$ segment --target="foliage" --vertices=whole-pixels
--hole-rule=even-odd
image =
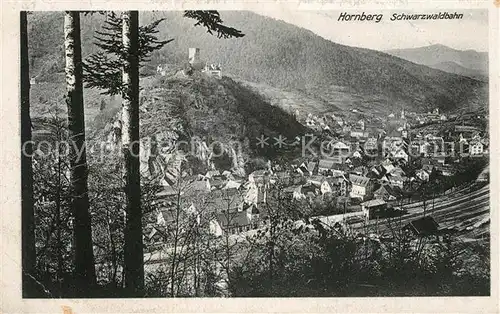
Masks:
[[[245,36],[242,32],[234,28],[223,25],[223,21],[220,17],[220,14],[216,11],[208,11],[193,10],[189,11],[184,11],[184,17],[185,17],[197,20],[195,27],[200,25],[204,26],[209,34],[217,33],[217,38],[228,38],[235,37],[237,38]]]
[[[233,280],[229,288],[233,296],[276,297],[320,297],[373,296],[417,296],[489,295],[488,266],[474,267],[482,270],[478,273],[470,270],[472,265],[465,265],[461,260],[470,253],[467,246],[455,239],[449,239],[442,242],[424,238],[414,239],[403,233],[390,240],[382,242],[378,240],[364,237],[358,237],[334,228],[316,228],[319,232],[306,231],[283,234],[275,245],[274,263],[280,266],[270,270],[265,261],[267,257],[264,249],[268,240],[254,248],[250,260],[235,265],[231,273]],[[488,248],[485,244],[480,248]]]
[[[121,73],[123,62],[126,57],[122,41],[122,19],[113,12],[109,12],[107,16],[104,27],[102,27],[104,31],[96,31],[97,35],[95,37],[96,41],[95,45],[100,48],[100,51],[89,56],[84,63],[83,67],[84,71],[84,78],[87,88],[98,88],[104,90],[103,94],[116,95],[122,93],[122,82]],[[159,19],[147,25],[143,26],[139,26],[139,33],[137,53],[140,65],[149,61],[149,57],[153,51],[160,49],[165,45],[174,39],[160,41],[156,35],[158,33],[157,26],[165,19]]]

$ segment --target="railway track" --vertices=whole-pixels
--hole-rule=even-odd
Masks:
[[[433,217],[439,223],[441,228],[451,228],[455,226],[466,224],[474,225],[477,221],[489,213],[489,185],[478,190],[450,198],[448,197],[442,197],[434,201],[434,207],[432,210],[432,201],[427,201],[426,215]],[[387,232],[404,226],[413,220],[422,217],[424,213],[421,202],[419,204],[411,204],[407,207],[403,206],[408,212],[408,214],[395,218],[380,219],[377,221],[371,221],[367,224],[355,224],[350,227],[357,231],[375,229],[376,233],[383,234]]]

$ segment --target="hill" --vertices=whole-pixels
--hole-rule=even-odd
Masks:
[[[462,75],[486,81],[488,80],[488,52],[479,52],[472,50],[459,50],[438,44],[435,45],[415,48],[391,50],[387,51],[387,53],[418,64],[426,65],[430,67],[442,70],[446,72]]]
[[[447,62],[442,62],[433,65],[429,65],[430,67],[444,71],[450,73],[452,73],[486,82],[488,81],[488,76],[483,72],[479,70],[472,69],[464,67],[457,63],[452,61],[445,61]]]
[[[438,107],[447,112],[458,108],[485,106],[487,102],[487,84],[470,78],[452,74],[416,64],[381,52],[336,44],[316,35],[312,32],[287,23],[248,12],[225,11],[221,13],[224,23],[242,30],[246,36],[240,39],[221,40],[206,33],[205,29],[193,26],[194,21],[183,17],[181,12],[163,12],[141,13],[141,22],[145,23],[162,16],[167,20],[160,25],[159,37],[164,38],[174,38],[174,41],[152,56],[151,61],[142,73],[151,74],[159,63],[178,65],[187,62],[187,51],[189,47],[200,47],[202,59],[210,63],[222,63],[224,73],[240,79],[291,91],[298,91],[339,107],[339,98],[344,99],[348,104],[383,111],[391,111],[402,106],[423,110]],[[62,30],[62,13],[38,13],[30,19],[30,47],[33,52],[31,61],[33,73],[49,79],[56,77],[55,73],[61,73],[64,63],[60,62],[63,39]],[[104,17],[96,14],[82,18],[83,54],[87,55],[94,50],[92,34],[101,27]],[[46,29],[42,37],[38,34]]]
[[[144,78],[141,82],[140,133],[142,146],[141,153],[141,161],[144,165],[143,169],[151,176],[159,169],[171,169],[167,162],[174,156],[179,160],[197,161],[186,166],[194,172],[205,164],[206,170],[214,165],[217,169],[231,170],[242,175],[245,173],[245,164],[253,158],[264,156],[269,158],[274,157],[294,158],[295,154],[293,149],[275,149],[271,140],[267,140],[269,145],[260,147],[256,139],[262,136],[270,138],[281,136],[291,139],[308,131],[294,117],[277,106],[272,105],[257,93],[230,78],[216,79],[197,72],[192,76],[186,76],[181,72],[167,78],[161,76]],[[117,104],[109,107],[95,118],[92,125],[94,130],[90,136],[93,141],[113,143],[114,122],[118,119],[121,106]],[[157,165],[154,172],[149,164],[154,161]]]

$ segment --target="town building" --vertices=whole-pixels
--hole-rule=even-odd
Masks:
[[[471,142],[469,146],[469,153],[472,157],[473,156],[483,155],[484,149],[484,144],[479,141],[474,141],[476,142]]]
[[[387,203],[383,200],[379,199],[376,199],[361,203],[361,207],[363,212],[367,213],[368,219],[373,219],[373,218],[377,217],[378,212],[387,208]]]
[[[379,189],[377,189],[374,193],[374,198],[386,201],[392,201],[397,199],[401,197],[402,193],[402,191],[397,187],[393,187],[389,185],[381,185]]]
[[[349,180],[351,184],[351,188],[350,195],[351,198],[359,198],[363,200],[367,199],[372,196],[373,188],[373,183],[370,178],[362,176],[350,174],[349,176]]]
[[[430,172],[425,170],[426,169],[420,169],[415,172],[415,173],[417,177],[418,178],[423,181],[429,181],[430,176]]]

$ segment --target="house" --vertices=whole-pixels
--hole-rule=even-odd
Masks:
[[[416,175],[420,180],[425,181],[429,181],[430,173],[430,172],[424,169],[420,169],[416,171]]]
[[[340,196],[347,196],[349,191],[350,191],[350,183],[348,179],[343,174],[341,175],[335,175],[337,176],[327,178],[328,181],[332,190],[332,192],[338,192]]]
[[[248,182],[246,187],[247,187],[246,193],[244,198],[245,202],[256,204],[266,203],[267,199],[267,193],[268,185],[255,184],[257,183],[251,181],[249,181],[251,182]]]
[[[404,149],[400,148],[396,150],[392,153],[393,158],[398,159],[402,159],[406,161],[404,162],[408,162],[409,160],[409,156],[407,152]]]
[[[381,165],[385,170],[386,173],[390,173],[395,167],[392,162],[388,159],[385,159],[382,163]]]
[[[376,212],[380,210],[384,210],[387,206],[387,203],[383,200],[379,199],[376,199],[361,203],[361,205],[362,211],[366,213],[368,217],[368,219],[373,219],[375,215],[376,217]]]
[[[252,182],[258,185],[265,185],[270,183],[270,178],[271,172],[267,170],[257,170],[248,175],[248,181],[251,182]]]
[[[302,192],[302,186],[300,185],[291,185],[293,186],[289,186],[283,189],[283,193],[289,198],[296,200],[298,200],[306,198],[306,197]]]
[[[314,162],[312,161],[307,163],[307,170],[309,171],[310,175],[313,175],[315,171],[317,166],[317,162]]]
[[[385,174],[385,170],[383,167],[377,166],[373,166],[369,171],[367,175],[369,177],[374,179],[378,179],[383,178],[381,177]]]
[[[345,157],[350,151],[350,147],[344,143],[340,141],[330,141],[332,142],[328,143],[328,148],[334,153],[343,154]]]
[[[437,164],[442,165],[444,165],[446,162],[446,156],[442,154],[438,155],[437,155],[433,157],[433,158]]]
[[[301,198],[310,198],[308,199],[315,198],[318,194],[319,196],[320,192],[318,188],[315,184],[309,183],[307,183],[301,186],[301,188],[300,193],[305,196]]]
[[[392,201],[397,199],[401,197],[402,193],[402,191],[397,187],[393,187],[389,185],[381,185],[379,189],[377,189],[374,193],[374,197],[381,200],[388,201]]]
[[[377,151],[378,149],[378,143],[376,138],[374,137],[369,137],[366,141],[364,145],[364,148],[365,152],[370,151]]]
[[[220,64],[214,65],[216,64],[206,64],[202,72],[210,76],[221,79],[222,77],[221,65]]]
[[[458,142],[461,143],[466,143],[466,144],[468,143],[468,139],[463,136],[463,133],[461,133],[459,134],[459,138]]]
[[[440,175],[447,176],[453,176],[454,174],[454,172],[453,167],[446,165],[439,165],[434,168],[442,174]]]
[[[352,155],[352,158],[361,159],[363,155],[361,150],[360,149],[356,150]]]
[[[390,184],[390,180],[389,179],[390,175],[388,174],[384,174],[379,180],[380,183],[384,185]]]
[[[394,186],[398,187],[402,189],[403,188],[405,183],[407,180],[407,178],[403,176],[397,175],[390,175],[389,177],[388,175],[389,183],[393,186]]]
[[[484,151],[484,147],[483,143],[480,142],[482,141],[474,141],[476,142],[471,142],[469,146],[469,153],[471,156],[475,156],[482,155]]]
[[[206,180],[194,180],[187,184],[185,188],[185,193],[188,194],[192,194],[209,193],[211,190],[211,186],[210,181]]]
[[[420,148],[419,153],[427,157],[432,155],[433,151],[433,147],[429,142],[425,141],[423,141],[420,146]]]
[[[234,188],[232,189],[218,190],[211,192],[209,199],[198,199],[194,200],[197,207],[206,211],[212,212],[219,213],[225,210],[232,210],[236,211],[241,210],[245,201],[245,192]]]
[[[368,132],[364,131],[364,129],[359,129],[355,128],[357,129],[351,129],[350,134],[351,137],[356,138],[364,138],[368,137]]]
[[[333,113],[331,116],[331,117],[334,122],[340,126],[343,126],[344,124],[344,122],[342,118],[334,115]]]
[[[233,175],[230,171],[226,170],[224,171],[223,171],[221,175],[227,179],[228,180],[234,180],[234,176]]]
[[[349,180],[352,186],[350,193],[351,198],[359,198],[363,200],[366,199],[371,196],[373,187],[373,182],[368,178],[363,176],[355,175],[351,174],[350,176],[349,174]]]
[[[420,237],[428,236],[433,235],[437,235],[439,232],[439,225],[431,216],[425,216],[418,219],[416,219],[407,224],[403,229],[404,230],[409,232],[415,236]]]
[[[315,177],[311,177],[306,181],[318,187],[321,194],[330,193],[332,192],[332,188],[329,182],[325,177],[321,176],[313,176]]]
[[[211,177],[207,180],[209,183],[212,190],[221,189],[226,185],[227,181],[224,176],[219,175]]]
[[[403,169],[399,166],[398,166],[396,167],[395,167],[391,170],[389,174],[391,175],[406,176],[406,174]]]
[[[212,219],[209,223],[209,230],[212,235],[219,236],[223,235],[225,233],[232,235],[247,231],[253,229],[251,216],[251,212],[246,210],[244,211],[226,211],[218,214],[216,219]]]
[[[226,189],[240,189],[242,187],[242,183],[234,180],[233,179],[229,179],[222,188],[223,190]]]
[[[199,225],[200,220],[200,216],[193,203],[191,205],[180,210],[165,209],[160,211],[157,213],[156,222],[157,225],[165,226],[167,227],[175,225],[175,222],[179,220],[196,219]]]
[[[209,170],[205,175],[205,177],[209,179],[215,177],[221,176],[221,174],[219,170]]]
[[[308,169],[306,164],[304,163],[302,163],[296,170],[296,172],[300,174],[301,175],[305,176],[306,175],[311,175],[311,174]]]
[[[341,157],[336,157],[338,158],[321,159],[318,164],[318,173],[320,174],[324,174],[328,172],[328,171],[332,171],[336,169],[336,165],[342,164],[342,160]]]

